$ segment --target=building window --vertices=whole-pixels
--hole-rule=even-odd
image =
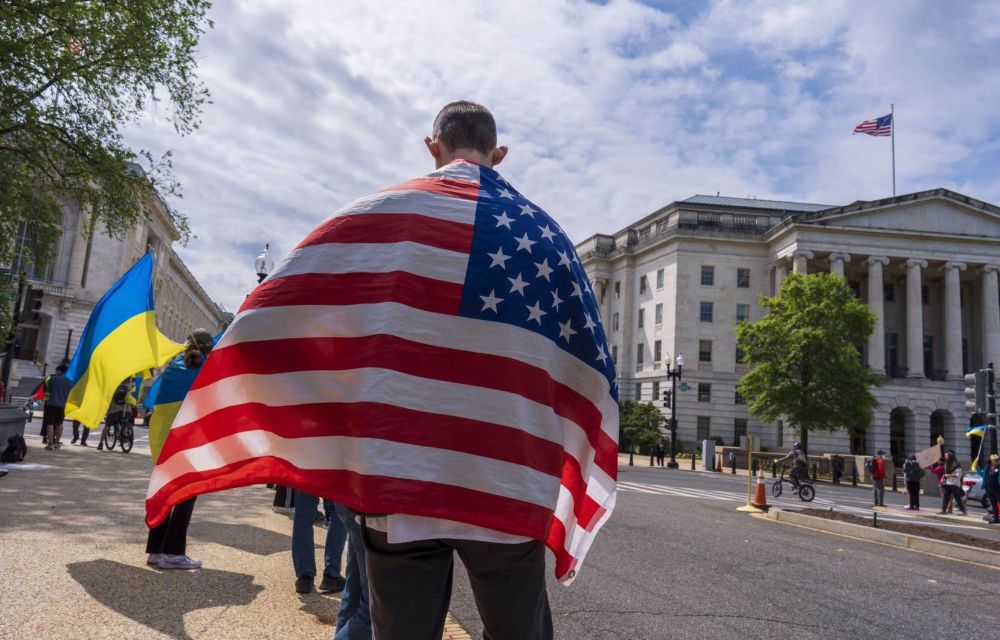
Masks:
[[[849,280],[848,284],[852,292],[853,297],[859,300],[861,295],[860,292],[860,281],[856,280]]]
[[[925,335],[923,339],[923,370],[926,378],[935,379],[933,367],[934,343],[934,337],[930,335]]]
[[[644,361],[644,347],[642,343],[637,344],[636,357],[636,371],[640,371],[643,369]]]
[[[615,297],[616,299],[620,299],[621,295],[621,285],[620,281],[615,281],[614,284],[614,289]]]
[[[655,305],[655,325],[661,325],[663,321],[663,306],[662,302]]]
[[[698,383],[698,390],[697,397],[699,402],[711,402],[711,383]]]
[[[660,268],[662,269],[657,270],[656,275],[656,287],[658,290],[663,289],[664,285],[664,269]]]
[[[641,275],[639,282],[639,291],[640,295],[646,293],[648,289],[648,283],[646,275]]]
[[[746,289],[750,288],[750,269],[746,268],[738,268],[737,271],[737,288],[742,288]]]
[[[929,305],[929,290],[927,286],[921,286],[921,300],[923,305]]]
[[[644,327],[644,308],[640,307],[638,311],[638,328],[641,328],[640,329]]]
[[[611,357],[614,365],[617,367],[618,361],[618,349],[617,345],[613,345],[611,349]]]
[[[777,446],[780,450],[784,446],[783,443],[784,440],[783,423],[782,421],[778,421],[776,427],[776,438]]]
[[[735,364],[744,364],[744,359],[745,355],[743,350],[738,345],[735,350]]]
[[[662,358],[662,341],[657,339],[654,343],[654,368],[659,368],[660,362]]]
[[[619,312],[614,312],[612,318],[612,330],[616,333],[619,329],[619,318],[620,320]]]
[[[883,285],[884,295],[884,302],[895,302],[895,287],[894,283],[886,283]]]
[[[734,405],[745,405],[745,399],[743,395],[737,390],[734,397]]]
[[[706,286],[714,286],[714,266],[703,265],[701,268],[701,285]]]
[[[741,438],[747,436],[747,431],[748,423],[747,419],[741,418],[736,418],[734,421],[734,435],[733,446],[739,446]]]
[[[661,400],[660,395],[660,381],[652,381],[652,399],[654,402],[658,402]]]
[[[709,439],[711,422],[709,416],[697,416],[697,427],[696,436],[698,441],[701,441]]]
[[[706,302],[702,301],[704,302],[700,302],[700,321],[702,322],[709,323],[713,322],[713,302]]]
[[[737,322],[749,320],[749,304],[736,304],[736,318]]]
[[[706,363],[712,363],[712,340],[699,340],[699,362]]]
[[[642,393],[642,389],[643,383],[638,381],[637,381],[635,386],[634,395],[634,400],[637,402],[641,401]]]

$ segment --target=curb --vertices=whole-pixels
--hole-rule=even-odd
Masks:
[[[895,547],[978,564],[1000,569],[1000,552],[896,532],[822,518],[781,510],[773,510],[768,513],[760,516],[780,523],[784,523],[844,536],[883,544]]]

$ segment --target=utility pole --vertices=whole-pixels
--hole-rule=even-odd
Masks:
[[[18,283],[17,294],[11,316],[11,327],[7,337],[4,343],[4,356],[2,364],[0,368],[0,386],[3,390],[4,395],[9,395],[9,381],[16,342],[17,330],[20,320],[20,314],[24,289],[24,273],[19,276]],[[6,398],[0,397],[0,403],[4,402]]]

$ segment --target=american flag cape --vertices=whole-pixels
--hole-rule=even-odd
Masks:
[[[543,541],[555,554],[555,575],[566,584],[573,579],[591,543],[616,504],[618,406],[615,373],[592,289],[572,244],[556,223],[492,169],[459,160],[430,174],[355,201],[315,228],[250,296],[199,373],[178,412],[152,474],[147,495],[147,525],[156,526],[172,506],[195,495],[251,484],[277,483],[336,501],[365,514],[408,514],[449,520]]]

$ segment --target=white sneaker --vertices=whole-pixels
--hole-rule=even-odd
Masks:
[[[147,564],[152,565],[158,565],[162,555],[157,553],[152,553],[148,555]]]
[[[180,555],[162,554],[158,562],[158,566],[162,569],[197,569],[202,566],[202,562],[185,555]]]

